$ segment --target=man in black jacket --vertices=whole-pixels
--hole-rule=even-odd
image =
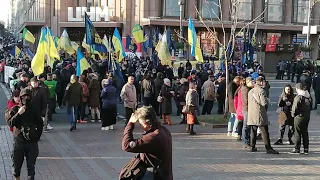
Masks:
[[[310,72],[306,70],[304,70],[303,73],[300,78],[300,82],[305,88],[306,86],[306,90],[310,93],[312,83],[312,79],[310,75]]]
[[[20,175],[23,162],[26,156],[28,175],[28,180],[34,180],[35,172],[35,165],[39,152],[38,146],[38,142],[41,136],[43,128],[43,122],[40,114],[35,106],[31,103],[32,95],[31,90],[24,88],[26,89],[21,90],[20,95],[21,102],[20,106],[14,106],[11,110],[7,112],[5,117],[7,122],[10,127],[14,128],[13,134],[14,136],[14,141],[12,158],[13,164],[13,175],[15,178],[15,180],[20,180]]]

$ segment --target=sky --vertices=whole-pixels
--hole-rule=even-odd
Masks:
[[[1,0],[1,6],[0,17],[0,21],[5,21],[3,22],[7,23],[8,16],[10,8],[10,0]]]

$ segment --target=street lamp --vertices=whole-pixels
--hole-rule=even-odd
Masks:
[[[183,12],[184,2],[185,4],[184,0],[179,0],[178,4],[180,7],[180,36],[179,41],[182,42],[183,34],[182,20],[183,16]]]
[[[309,45],[310,31],[310,22],[311,10],[312,0],[309,0],[308,4],[308,8],[307,23],[308,28],[307,31],[307,40],[306,45],[308,46]]]

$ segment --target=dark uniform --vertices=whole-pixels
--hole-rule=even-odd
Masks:
[[[34,180],[35,172],[35,165],[39,152],[38,146],[38,142],[41,136],[43,129],[43,122],[41,118],[41,114],[37,110],[31,103],[31,99],[32,95],[31,90],[25,88],[25,89],[21,90],[20,95],[20,99],[23,96],[28,96],[31,98],[25,101],[22,100],[20,106],[13,107],[10,111],[6,112],[6,118],[5,116],[7,122],[10,127],[14,128],[13,134],[14,136],[14,141],[12,158],[13,166],[13,174],[16,179],[19,179],[22,165],[25,157],[27,162],[28,180]],[[25,105],[25,112],[21,114],[18,113],[19,108]]]

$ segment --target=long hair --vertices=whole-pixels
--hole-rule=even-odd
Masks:
[[[285,96],[292,99],[294,98],[293,89],[291,85],[290,84],[286,84],[288,85],[285,85],[282,92],[282,96]],[[290,94],[289,95],[285,93],[285,88],[288,87],[289,87],[290,91]]]

